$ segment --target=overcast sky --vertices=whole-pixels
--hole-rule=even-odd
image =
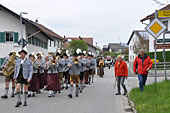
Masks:
[[[151,0],[1,0],[0,3],[1,4],[14,11],[19,14],[20,12],[25,11],[29,13],[25,17],[34,20],[39,17],[39,23],[44,25],[58,34],[62,36],[78,37],[79,35],[83,37],[94,37],[94,44],[98,41],[98,45],[102,46],[112,42],[123,42],[127,43],[128,40],[133,30],[142,30],[146,27],[139,21],[143,18],[149,14],[153,13],[155,9],[160,8]],[[159,0],[164,1],[166,0]]]

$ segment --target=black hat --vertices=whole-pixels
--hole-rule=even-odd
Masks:
[[[60,56],[61,55],[58,51],[56,54],[56,56]]]
[[[77,57],[78,56],[80,55],[75,52],[73,56]]]
[[[9,52],[11,53],[7,54],[11,56],[13,53],[14,52]]]
[[[24,50],[19,51],[21,52],[17,52],[20,54],[21,53],[25,53],[27,56],[27,52]]]
[[[64,56],[68,56],[65,52],[63,55]]]

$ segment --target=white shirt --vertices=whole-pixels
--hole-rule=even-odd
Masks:
[[[22,59],[21,60],[21,64],[23,64],[26,59],[26,58]]]

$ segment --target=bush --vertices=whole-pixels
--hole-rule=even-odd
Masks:
[[[157,52],[157,60],[159,60],[159,62],[164,62],[163,53],[164,52]],[[170,51],[166,51],[166,62],[170,62]],[[146,54],[152,59],[154,59],[154,52],[147,52]]]

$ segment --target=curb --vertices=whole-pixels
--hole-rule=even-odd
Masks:
[[[137,113],[137,110],[135,109],[135,105],[133,101],[131,101],[129,93],[128,92],[127,96],[129,104],[133,111],[133,113]]]

